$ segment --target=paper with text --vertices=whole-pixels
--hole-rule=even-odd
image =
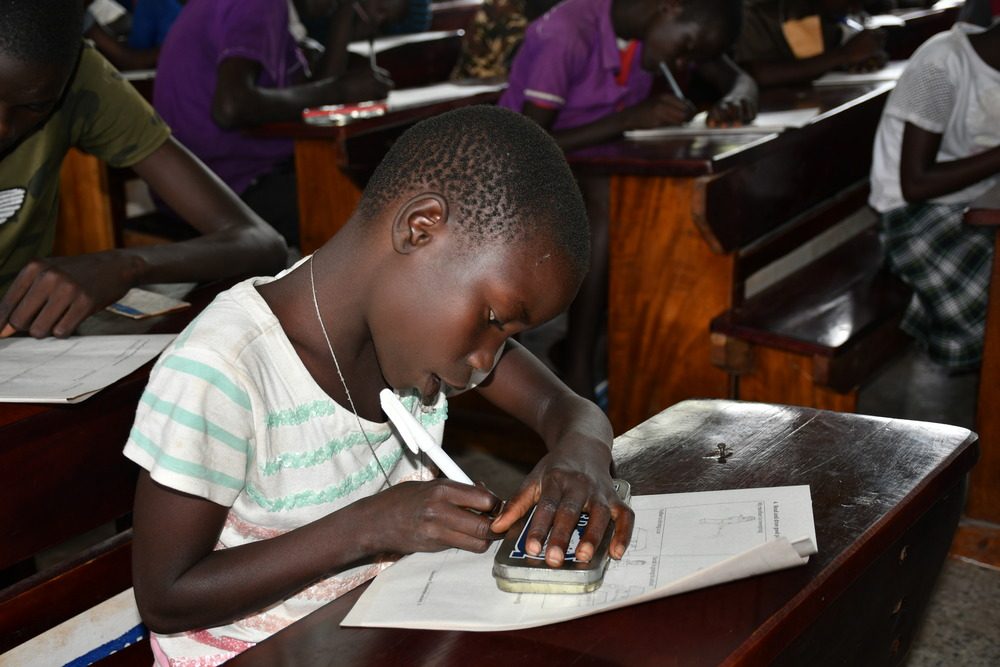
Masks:
[[[0,340],[0,402],[73,403],[81,401],[132,372],[161,353],[174,338],[175,334],[77,336],[66,339],[49,338],[38,340],[30,338],[11,338]]]
[[[803,127],[813,120],[819,113],[819,107],[805,108],[782,111],[762,112],[750,123],[736,127],[708,127],[707,122],[707,112],[699,112],[687,125],[625,131],[624,136],[627,139],[639,140],[698,135],[740,134],[753,134],[781,132],[785,129]]]
[[[439,553],[410,554],[377,576],[342,622],[344,626],[386,627],[482,631],[512,630],[549,624],[776,570],[805,564],[817,548],[809,486],[782,487],[639,496],[631,498],[636,520],[630,545],[621,561],[611,561],[600,589],[588,594],[516,594],[499,591],[491,573],[496,545],[482,555],[454,549]]]

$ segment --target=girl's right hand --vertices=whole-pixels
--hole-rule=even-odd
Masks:
[[[627,110],[626,129],[648,129],[664,126],[681,125],[689,121],[696,114],[696,109],[689,101],[680,99],[672,95],[666,93],[652,96]]]
[[[443,479],[427,482],[404,482],[358,502],[369,505],[364,512],[368,519],[363,523],[371,532],[368,538],[372,553],[395,553],[434,552],[454,547],[482,554],[500,536],[489,531],[492,520],[487,514],[498,502],[497,497],[481,486],[471,486]]]

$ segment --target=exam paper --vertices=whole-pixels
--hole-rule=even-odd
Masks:
[[[76,403],[83,400],[135,370],[161,353],[176,334],[147,334],[137,335],[77,336],[66,339],[7,338],[0,341],[0,402]]]
[[[349,52],[368,58],[372,45],[376,54],[404,45],[433,41],[450,37],[460,37],[464,35],[464,30],[427,31],[402,35],[384,36],[376,38],[370,47],[368,40],[360,40],[349,43],[347,48]]]
[[[899,77],[907,64],[907,60],[889,61],[886,66],[873,72],[855,73],[836,71],[830,71],[813,81],[813,86],[828,86],[851,85],[862,83],[878,83],[896,81]]]
[[[515,594],[499,591],[491,573],[494,554],[500,543],[482,555],[453,549],[444,552],[412,554],[380,573],[340,624],[346,626],[385,627],[478,631],[514,630],[559,622],[767,572],[805,564],[817,548],[809,486],[794,486],[660,495],[634,496],[631,503],[636,519],[631,543],[621,561],[611,561],[599,590],[586,594]]]
[[[736,127],[715,128],[707,126],[707,112],[699,112],[687,125],[634,130],[624,132],[624,138],[638,140],[697,135],[738,134],[756,134],[772,132],[781,132],[789,128],[803,127],[819,114],[819,107],[810,107],[783,111],[761,112],[751,123]]]
[[[387,102],[390,111],[397,111],[403,109],[469,97],[483,93],[499,91],[506,87],[507,83],[485,84],[459,84],[447,82],[409,89],[391,90],[388,95]]]

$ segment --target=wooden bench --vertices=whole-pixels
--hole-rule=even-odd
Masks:
[[[858,388],[895,355],[906,348],[909,339],[898,328],[910,295],[909,289],[884,269],[878,235],[874,225],[866,226],[836,246],[748,299],[741,297],[746,277],[802,247],[862,205],[868,192],[867,183],[861,183],[794,221],[742,252],[737,260],[737,296],[733,307],[714,318],[710,323],[712,363],[731,374],[733,398],[809,406],[851,412],[856,409]]]
[[[445,30],[468,29],[484,0],[443,0],[431,3],[431,30]]]

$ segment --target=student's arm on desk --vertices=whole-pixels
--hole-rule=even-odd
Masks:
[[[96,23],[83,36],[91,39],[99,51],[120,70],[128,70],[151,69],[156,68],[159,52],[159,48],[152,48],[138,49],[119,42]]]
[[[615,521],[615,531],[610,546],[611,556],[620,559],[630,539],[634,518],[632,511],[615,493],[611,475],[613,431],[605,415],[595,404],[575,394],[529,352],[514,341],[508,341],[505,353],[489,377],[477,390],[492,403],[536,431],[546,443],[548,452],[529,475],[492,526],[495,533],[503,533],[519,518],[537,504],[527,540],[527,551],[538,554],[550,528],[549,545],[545,555],[548,565],[559,566],[581,512],[588,512],[591,518],[575,554],[582,559],[591,558],[610,520]]]
[[[352,2],[342,2],[335,13],[330,28],[330,38],[315,79],[283,88],[267,88],[258,86],[256,82],[262,69],[261,63],[255,60],[241,57],[229,57],[218,64],[217,81],[212,103],[212,119],[220,126],[227,129],[253,128],[267,123],[287,121],[292,122],[302,120],[302,109],[324,105],[384,99],[393,83],[382,73],[366,68],[347,70],[347,49],[352,23]]]
[[[691,103],[668,94],[658,94],[650,97],[636,105],[610,114],[588,124],[568,129],[553,131],[551,129],[559,109],[542,107],[527,101],[523,104],[522,112],[525,116],[533,120],[550,133],[562,150],[566,152],[616,139],[627,130],[652,128],[667,125],[680,125],[690,120],[695,115],[695,110]]]
[[[32,260],[19,274],[0,302],[0,331],[8,325],[37,337],[70,335],[83,319],[124,295],[130,287],[148,283],[204,281],[250,274],[270,274],[282,269],[286,260],[286,249],[280,236],[249,209],[207,168],[172,138],[168,138],[160,147],[132,167],[176,212],[203,234],[198,238],[171,244],[112,250],[83,255]]]
[[[842,68],[854,71],[870,71],[882,68],[888,61],[888,55],[883,51],[884,33],[876,30],[865,30],[855,35],[845,43],[815,56],[801,59],[766,61],[753,61],[741,63],[742,67],[763,87],[800,84],[808,83],[825,73],[837,68]]]
[[[927,131],[908,121],[904,129],[900,163],[900,184],[903,197],[909,202],[925,201],[961,190],[1000,172],[1000,146],[989,149],[975,155],[951,161],[938,162],[937,157],[942,135]]]
[[[727,127],[743,125],[750,122],[757,116],[759,97],[758,85],[749,74],[737,66],[731,59],[724,55],[713,60],[700,64],[697,69],[697,75],[713,86],[721,96],[708,111],[707,124],[711,127]]]

